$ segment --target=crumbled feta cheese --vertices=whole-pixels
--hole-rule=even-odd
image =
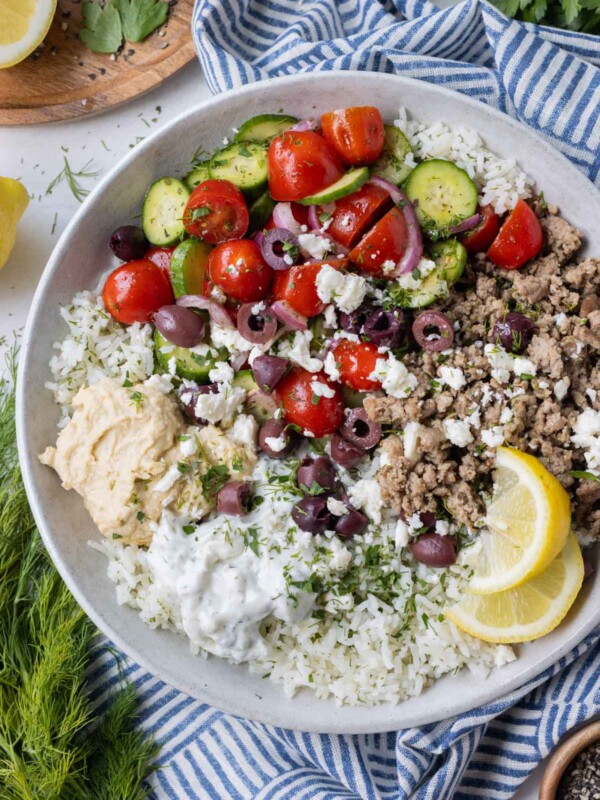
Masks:
[[[358,481],[352,486],[348,490],[350,501],[355,507],[362,509],[373,522],[377,523],[381,523],[381,516],[382,502],[380,486],[376,479],[372,478],[366,478]]]
[[[514,413],[511,408],[507,406],[507,407],[503,408],[500,415],[499,422],[503,425],[511,421],[514,417]]]
[[[234,353],[248,352],[255,346],[247,340],[235,329],[222,327],[211,321],[210,326],[212,343],[216,347],[224,347],[229,351]]]
[[[597,396],[597,391],[594,389],[590,387],[591,388],[587,388],[585,392],[588,397],[592,402],[593,404],[596,400]]]
[[[428,276],[436,267],[436,262],[430,259],[422,258],[419,262],[416,268],[412,271],[399,276],[397,280],[398,285],[402,288],[409,291],[419,289],[424,278]],[[440,281],[440,287],[444,282]]]
[[[537,366],[529,359],[512,355],[499,345],[489,343],[485,345],[484,352],[492,368],[492,375],[499,383],[509,383],[511,371],[518,377],[535,376],[537,372]]]
[[[535,364],[529,359],[519,357],[514,360],[513,370],[516,376],[522,376],[526,375],[535,376],[537,372],[537,368]]]
[[[307,429],[304,429],[302,433],[307,438],[315,438],[315,434],[311,431]]]
[[[165,473],[156,484],[152,487],[152,491],[161,493],[169,491],[179,479],[181,476],[176,464],[170,466]]]
[[[396,548],[400,549],[407,546],[409,541],[408,528],[407,524],[401,519],[399,519],[396,524],[395,531],[395,544]]]
[[[567,315],[563,311],[553,316],[553,319],[557,327],[561,332],[565,332],[568,319]]]
[[[343,273],[328,265],[323,265],[316,278],[316,287],[319,298],[325,303],[335,303],[340,310],[349,313],[357,309],[363,301],[368,289],[368,283],[366,279],[359,275],[352,273]]]
[[[418,460],[420,454],[419,447],[419,437],[423,428],[423,427],[419,422],[411,421],[404,426],[403,437],[403,447],[405,457],[414,462],[414,461]]]
[[[167,395],[174,390],[173,383],[170,375],[160,374],[154,374],[144,381],[144,385],[155,389],[163,394]]]
[[[407,519],[408,530],[409,534],[414,534],[422,530],[424,526],[419,513],[414,513]]]
[[[227,436],[234,442],[247,449],[251,452],[256,452],[256,444],[258,425],[256,420],[253,416],[245,414],[240,414],[236,418],[232,427],[227,432]]]
[[[389,275],[393,273],[396,268],[396,262],[390,259],[385,260],[381,266],[382,271],[385,275]]]
[[[579,414],[573,425],[574,435],[571,436],[571,442],[577,446],[585,450],[584,454],[588,468],[594,474],[599,474],[600,466],[600,412],[590,408],[588,408]]]
[[[323,367],[323,362],[310,354],[310,342],[312,341],[313,335],[309,329],[305,331],[296,331],[291,343],[286,340],[282,341],[279,346],[279,355],[288,359],[312,373],[319,372]]]
[[[260,347],[254,346],[250,352],[248,356],[248,363],[252,368],[255,359],[264,354]]]
[[[194,436],[186,435],[180,439],[180,451],[183,457],[187,458],[193,455],[197,452],[198,448],[197,440]]]
[[[262,301],[260,301],[254,305],[251,309],[251,313],[256,316],[256,315],[260,315],[262,311],[266,310],[266,304]]]
[[[330,303],[325,309],[323,313],[324,323],[325,327],[330,328],[337,328],[337,316],[334,305]]]
[[[234,377],[234,370],[227,362],[221,361],[215,363],[214,367],[209,372],[209,377],[210,381],[215,383],[231,384]]]
[[[168,371],[171,376],[175,376],[177,373],[177,364],[176,360],[174,356],[172,356],[168,361],[167,363]]]
[[[284,450],[287,445],[287,440],[283,432],[277,437],[265,437],[265,443],[272,451],[276,452],[280,452]]]
[[[329,377],[334,381],[339,381],[340,377],[340,374],[338,366],[335,360],[335,357],[332,351],[329,351],[325,357],[324,366],[324,370]]]
[[[544,390],[549,388],[549,386],[548,382],[541,380],[543,381],[538,381],[538,388],[542,389]]]
[[[435,532],[441,536],[445,536],[449,534],[450,528],[450,524],[447,520],[437,519],[435,526]]]
[[[216,393],[198,394],[195,403],[195,413],[198,418],[206,420],[214,424],[220,422],[228,422],[232,420],[235,415],[241,412],[242,406],[246,393],[241,387],[233,386],[227,383],[219,384],[219,391]]]
[[[318,235],[314,233],[302,233],[297,236],[300,248],[308,253],[313,258],[321,261],[332,248],[332,244],[329,239]]]
[[[502,426],[494,426],[491,428],[482,430],[481,434],[481,438],[484,444],[492,449],[500,446],[504,443],[504,434]]]
[[[567,395],[569,388],[570,383],[569,379],[561,379],[556,382],[554,389],[554,394],[557,400],[561,401]]]
[[[468,424],[463,420],[448,418],[443,421],[444,431],[448,440],[453,444],[460,447],[465,447],[469,444],[474,441],[474,439]]]
[[[370,380],[381,381],[383,390],[390,396],[400,399],[408,397],[418,386],[418,380],[415,375],[409,372],[404,363],[400,361],[391,354],[385,359],[377,359],[375,368],[369,376]]]
[[[461,368],[448,366],[443,365],[438,371],[438,375],[441,383],[447,385],[451,388],[458,391],[466,384],[466,378]]]
[[[318,397],[333,398],[336,393],[335,389],[324,383],[313,378],[311,383],[312,393]]]
[[[329,497],[327,500],[327,509],[335,516],[340,517],[346,515],[348,512],[348,508],[344,502],[333,497]]]

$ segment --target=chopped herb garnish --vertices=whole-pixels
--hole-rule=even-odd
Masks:
[[[226,465],[213,465],[208,470],[201,478],[202,490],[203,495],[208,501],[213,502],[221,488],[227,483],[230,478],[230,474]]]

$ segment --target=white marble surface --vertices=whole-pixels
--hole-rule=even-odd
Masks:
[[[210,95],[199,67],[194,63],[156,90],[131,103],[84,120],[43,126],[0,128],[0,175],[21,179],[31,194],[31,202],[20,224],[16,246],[7,264],[0,273],[0,337],[10,338],[24,326],[32,296],[47,259],[64,227],[79,205],[64,180],[48,195],[48,185],[63,169],[65,156],[74,170],[80,170],[91,160],[88,170],[106,173],[137,141],[180,113]],[[515,800],[533,800],[537,798],[541,772],[539,768],[515,796]],[[92,189],[97,178],[81,179],[81,184],[87,189]]]

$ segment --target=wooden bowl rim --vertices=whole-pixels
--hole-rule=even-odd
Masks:
[[[586,723],[555,749],[546,767],[542,780],[539,796],[539,800],[555,800],[556,794],[560,781],[567,769],[575,758],[589,746],[600,741],[600,717],[592,721]]]

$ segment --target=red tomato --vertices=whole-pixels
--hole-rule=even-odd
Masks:
[[[366,183],[357,191],[335,202],[330,224],[327,229],[327,233],[343,246],[347,248],[354,247],[367,228],[383,215],[392,204],[391,196],[384,188],[372,183]]]
[[[117,321],[126,324],[137,322],[143,323],[151,321],[152,315],[163,306],[174,303],[173,291],[168,276],[159,266],[147,260],[137,260],[123,264],[112,272],[107,279],[103,289],[103,300],[106,309]]]
[[[386,274],[383,268],[384,263],[390,261],[396,263],[401,259],[406,246],[408,231],[404,216],[398,207],[394,207],[382,217],[349,253],[349,259],[363,272],[381,278],[394,277]]]
[[[218,245],[210,252],[207,264],[210,277],[214,284],[218,286],[230,297],[240,302],[251,302],[263,299],[267,294],[273,279],[273,270],[265,263],[258,245],[252,240],[246,239],[222,243]]]
[[[166,248],[158,247],[151,247],[144,256],[144,259],[152,262],[158,266],[170,277],[170,268],[171,258],[175,248],[173,247]]]
[[[366,165],[374,163],[380,156],[384,146],[385,138],[384,126],[380,111],[376,107],[364,106],[341,109],[323,114],[321,118],[322,133],[325,138],[335,149],[346,163],[350,165]]]
[[[461,242],[470,254],[475,254],[486,251],[498,233],[500,226],[499,217],[494,211],[491,205],[486,205],[479,209],[481,216],[480,221],[477,226],[460,237]]]
[[[336,431],[342,423],[344,408],[343,397],[339,386],[330,380],[324,372],[313,374],[301,368],[294,368],[278,382],[276,392],[283,408],[285,419],[289,422],[299,426],[303,430],[309,431],[317,438],[330,434]],[[312,384],[315,380],[328,386],[335,392],[334,396],[329,398],[315,394]]]
[[[487,255],[494,264],[509,269],[517,269],[539,254],[543,243],[543,235],[540,223],[535,213],[523,200],[519,199],[515,207],[510,213],[488,251]]]
[[[310,131],[299,132],[287,131],[274,138],[269,146],[268,159],[269,193],[275,201],[295,201],[323,190],[341,178],[343,173],[342,164],[337,154],[320,134]]]
[[[306,225],[308,230],[309,225],[308,218],[309,208],[300,204],[292,202],[290,205],[293,217],[301,225]],[[272,214],[263,229],[269,230],[276,227]]]
[[[183,219],[186,230],[190,235],[204,240],[209,243],[214,244],[243,237],[249,226],[249,214],[244,197],[240,190],[228,181],[210,179],[199,184],[192,192],[185,209]]]
[[[385,359],[384,355],[380,354],[377,347],[373,344],[368,342],[355,342],[343,339],[333,350],[334,358],[340,374],[341,382],[353,389],[359,391],[375,391],[381,389],[382,383],[378,380],[374,380],[369,377],[376,368],[377,359]]]
[[[347,267],[348,262],[345,258],[340,260],[315,262],[302,265],[292,266],[289,270],[276,272],[273,290],[274,297],[278,300],[286,300],[294,310],[306,317],[313,317],[323,312],[325,305],[318,296],[316,286],[316,278],[325,262],[337,270]]]

